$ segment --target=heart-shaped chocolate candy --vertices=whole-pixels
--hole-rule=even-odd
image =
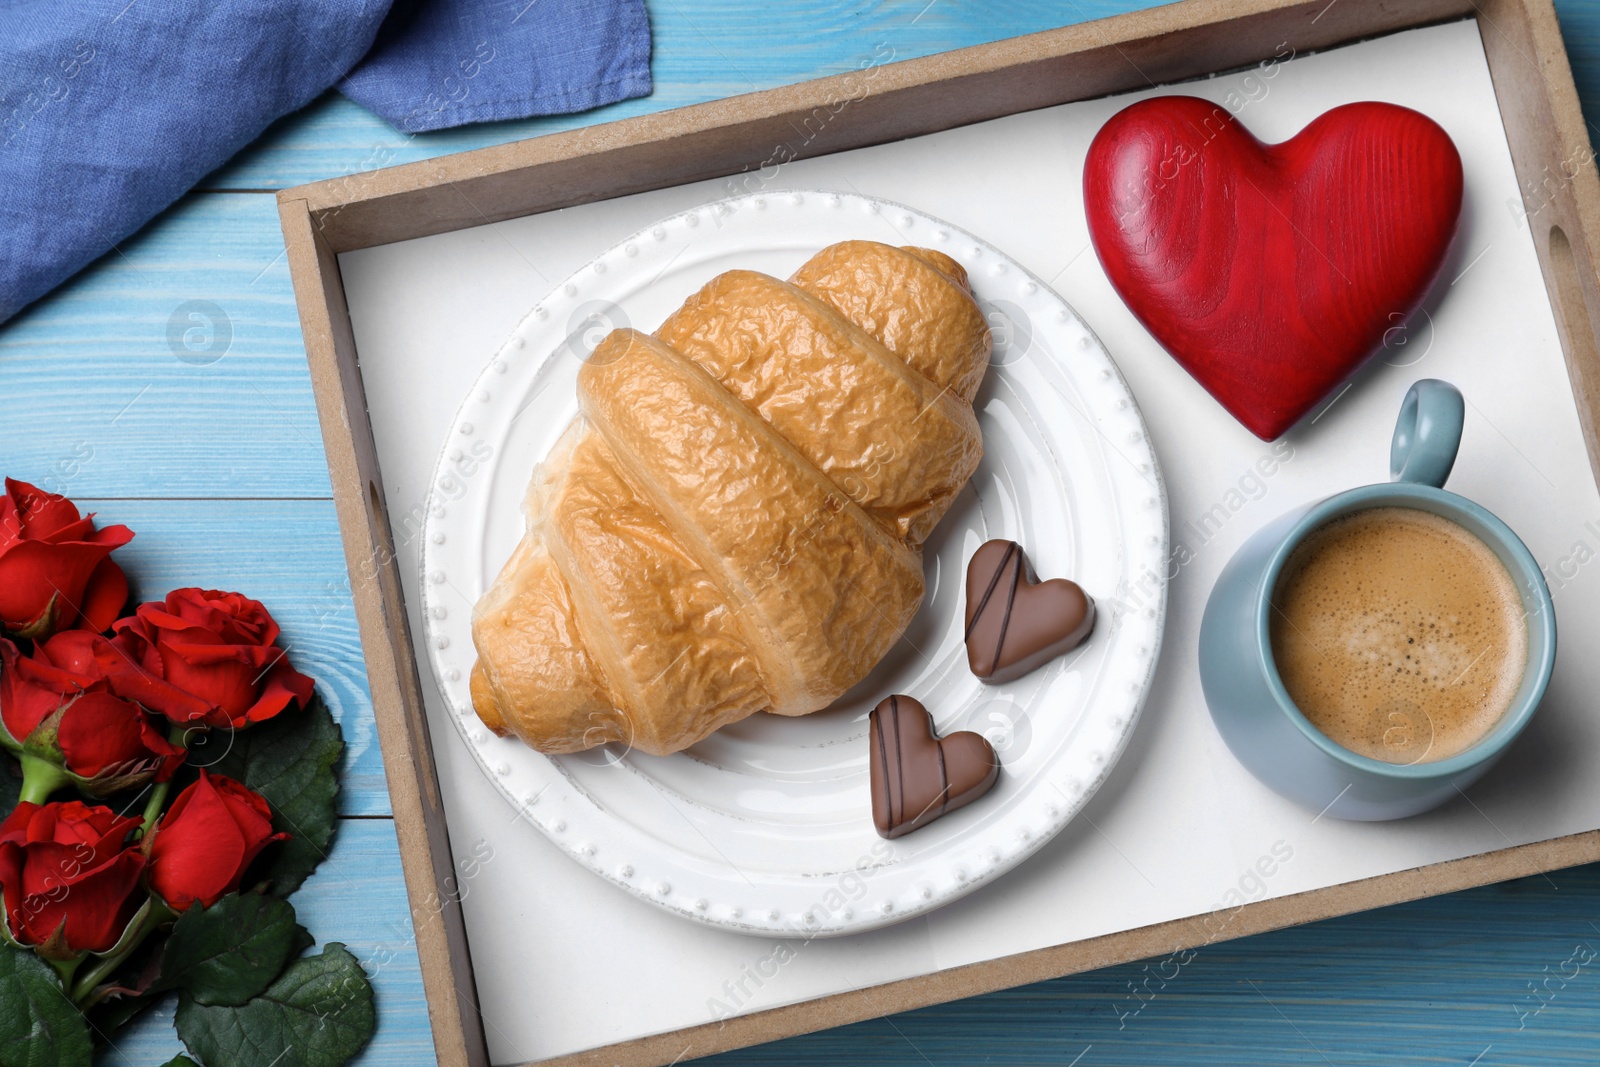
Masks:
[[[920,702],[908,696],[894,695],[881,702],[870,715],[870,779],[874,825],[881,836],[891,839],[908,834],[986,794],[998,778],[1000,766],[996,751],[982,735],[966,730],[941,739],[935,735],[932,717]]]
[[[965,638],[970,669],[981,681],[1003,683],[1024,675],[1051,659],[1080,645],[1091,634],[1095,620],[1095,603],[1075,582],[1061,578],[1039,583],[1019,544],[998,538],[984,543],[971,558],[967,571]]]

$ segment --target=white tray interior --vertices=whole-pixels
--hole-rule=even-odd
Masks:
[[[944,909],[884,930],[835,940],[755,938],[705,928],[641,903],[574,864],[502,800],[447,721],[426,665],[422,674],[491,1057],[495,1063],[536,1060],[1048,946],[1600,827],[1600,798],[1589,773],[1600,755],[1600,721],[1590,710],[1600,671],[1600,603],[1591,561],[1600,557],[1600,503],[1475,22],[1456,22],[1296,58],[1179,87],[1057,107],[725,180],[699,183],[340,256],[415,640],[420,643],[417,529],[436,455],[456,407],[483,365],[543,293],[602,249],[655,219],[747,189],[821,188],[879,196],[914,206],[984,237],[1057,289],[1106,343],[1139,400],[1167,481],[1174,551],[1187,550],[1171,586],[1167,629],[1154,689],[1125,756],[1084,812],[1040,853],[995,883]],[[1386,479],[1389,435],[1403,393],[1417,377],[1447,378],[1468,398],[1466,436],[1449,488],[1483,503],[1517,530],[1547,570],[1557,607],[1562,653],[1543,709],[1510,754],[1465,797],[1425,816],[1390,824],[1352,824],[1314,816],[1267,791],[1236,763],[1213,728],[1199,686],[1195,650],[1200,613],[1219,570],[1248,534],[1285,509],[1343,488]],[[1464,157],[1467,193],[1463,227],[1434,297],[1354,385],[1276,445],[1263,444],[1237,424],[1153,342],[1109,286],[1089,245],[1081,196],[1082,159],[1098,126],[1127,103],[1167,90],[1199,95],[1227,106],[1263,141],[1285,140],[1325,109],[1360,99],[1388,100],[1424,111],[1448,130]]]

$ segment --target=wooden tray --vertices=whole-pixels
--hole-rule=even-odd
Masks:
[[[1600,224],[1600,185],[1552,5],[1543,0],[1423,0],[1395,6],[1385,0],[1190,0],[1179,4],[875,69],[865,96],[860,75],[852,74],[286,190],[279,195],[280,212],[327,453],[386,767],[439,1060],[450,1065],[488,1063],[443,805],[374,442],[338,254],[779,164],[926,134],[1040,108],[1226,71],[1281,56],[1285,41],[1301,54],[1395,31],[1463,18],[1477,19],[1540,266],[1556,317],[1591,471],[1598,459],[1595,424],[1600,287],[1593,265]],[[562,1063],[663,1063],[1204,943],[1339,914],[1600,859],[1600,831],[1575,834],[1250,904],[1216,913],[1048,947],[562,1057]],[[843,100],[849,100],[848,121],[815,122]]]

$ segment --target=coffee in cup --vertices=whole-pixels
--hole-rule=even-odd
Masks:
[[[1554,605],[1538,562],[1514,531],[1481,504],[1442,488],[1454,465],[1465,421],[1465,398],[1449,383],[1427,378],[1413,384],[1403,400],[1390,447],[1391,482],[1356,486],[1297,507],[1256,529],[1225,564],[1207,600],[1197,647],[1202,688],[1213,720],[1229,749],[1262,783],[1308,810],[1312,819],[1386,820],[1413,816],[1456,798],[1496,763],[1533,719],[1554,673],[1557,639]],[[1416,653],[1417,645],[1437,634],[1442,619],[1444,638]],[[1299,649],[1284,634],[1306,643]]]
[[[1306,534],[1287,560],[1273,589],[1270,635],[1273,660],[1291,701],[1314,727],[1335,743],[1355,753],[1391,763],[1410,764],[1443,760],[1465,751],[1490,734],[1516,701],[1528,658],[1528,627],[1519,586],[1495,552],[1474,534],[1447,517],[1415,508],[1383,505],[1342,516]]]

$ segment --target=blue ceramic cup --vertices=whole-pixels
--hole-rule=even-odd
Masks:
[[[1199,640],[1199,663],[1204,694],[1216,725],[1234,755],[1264,784],[1313,811],[1345,819],[1378,820],[1406,817],[1438,806],[1486,772],[1525,727],[1539,705],[1551,677],[1556,647],[1556,627],[1551,597],[1538,564],[1518,536],[1498,518],[1474,502],[1441,488],[1455,461],[1464,419],[1462,395],[1449,383],[1426,378],[1414,384],[1403,402],[1391,448],[1391,483],[1358,487],[1286,513],[1254,534],[1226,565],[1207,602]],[[1449,519],[1478,537],[1498,556],[1520,591],[1528,630],[1527,661],[1518,691],[1498,724],[1475,745],[1453,756],[1433,762],[1389,763],[1361,755],[1336,744],[1312,725],[1290,700],[1274,660],[1269,632],[1272,595],[1287,559],[1308,534],[1336,519],[1366,509],[1392,506],[1420,509]]]

